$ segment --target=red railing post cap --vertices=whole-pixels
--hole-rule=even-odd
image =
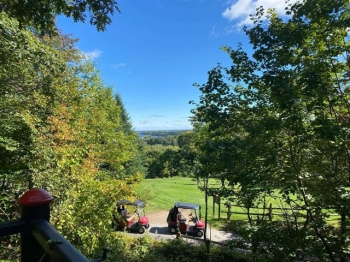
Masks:
[[[25,207],[31,207],[40,206],[48,204],[52,202],[53,198],[46,190],[38,188],[34,188],[26,192],[19,198],[18,203],[20,206]]]

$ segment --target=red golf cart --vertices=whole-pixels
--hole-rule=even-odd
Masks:
[[[133,202],[128,200],[119,200],[117,203],[117,212],[113,213],[113,217],[112,228],[115,230],[122,230],[126,229],[129,232],[136,232],[142,234],[150,227],[148,217],[145,216],[145,212],[144,210],[145,204],[143,201],[137,200]],[[135,212],[130,213],[129,209],[135,209]]]
[[[199,205],[195,204],[179,202],[176,202],[173,208],[170,209],[167,219],[168,227],[171,234],[177,233],[177,227],[182,234],[191,234],[201,238],[204,234],[205,227],[205,223],[201,219],[201,208]]]

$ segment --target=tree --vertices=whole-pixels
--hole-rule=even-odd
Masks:
[[[128,133],[134,133],[132,123],[130,117],[127,112],[126,110],[120,94],[118,92],[115,96],[115,101],[116,105],[120,108],[121,122],[121,124],[123,132]]]
[[[203,95],[194,111],[193,121],[197,134],[197,140],[203,173],[211,176],[229,171],[227,178],[231,185],[236,185],[241,192],[240,196],[256,196],[248,201],[249,205],[255,205],[263,193],[272,196],[273,191],[278,191],[283,203],[294,208],[306,208],[306,220],[299,216],[295,219],[304,221],[302,227],[298,222],[290,223],[289,216],[281,225],[280,232],[287,232],[284,239],[276,239],[266,229],[271,231],[272,227],[258,220],[254,222],[251,234],[255,250],[259,253],[259,242],[271,243],[270,250],[276,257],[282,255],[276,246],[281,248],[283,257],[291,256],[297,246],[324,261],[345,261],[348,257],[347,228],[345,222],[349,214],[349,154],[348,150],[349,110],[348,42],[349,12],[349,5],[347,1],[330,2],[321,0],[309,0],[291,5],[287,8],[288,19],[279,17],[273,10],[269,10],[265,17],[263,8],[259,8],[253,19],[253,28],[244,28],[253,47],[253,53],[250,57],[240,46],[236,49],[222,47],[231,57],[233,64],[229,69],[218,66],[209,72],[208,82],[200,87]],[[340,230],[326,222],[331,212],[337,212],[340,218]],[[224,188],[221,189],[222,194],[233,192]]]
[[[129,161],[125,162],[122,169],[118,173],[118,178],[130,179],[133,180],[133,179],[138,180],[145,177],[146,171],[145,160],[146,156],[145,156],[143,143],[138,139],[137,134],[133,129],[132,123],[130,117],[127,112],[124,105],[120,94],[118,92],[115,96],[115,102],[120,111],[120,129],[125,135],[129,136],[130,141],[132,141],[132,145],[134,149],[134,154]],[[108,166],[109,171],[113,171],[110,165]]]
[[[0,128],[1,132],[0,139],[1,143],[0,150],[1,158],[0,156],[2,188],[3,192],[7,189],[11,192],[21,192],[25,188],[31,188],[33,185],[30,163],[36,157],[33,153],[34,149],[34,141],[38,128],[42,126],[50,111],[48,106],[54,99],[54,90],[53,85],[61,74],[65,66],[64,60],[60,58],[57,51],[50,47],[42,45],[39,40],[34,37],[27,31],[18,29],[18,24],[13,20],[8,18],[6,14],[0,13],[0,20],[2,21],[1,28],[1,43],[5,43],[0,53],[1,66],[0,81],[0,111],[1,117]],[[17,187],[9,189],[12,186]]]
[[[147,165],[147,173],[148,173],[146,178],[173,177],[179,175],[179,171],[178,166],[179,166],[180,158],[178,152],[178,148],[173,146],[154,145],[152,146],[146,146],[145,150],[147,157],[148,162]]]
[[[4,44],[0,51],[0,160],[0,202],[1,206],[0,221],[19,218],[16,200],[25,191],[34,187],[45,188],[56,198],[52,204],[51,221],[55,227],[85,254],[90,257],[98,256],[105,241],[105,236],[110,233],[110,222],[116,199],[133,197],[134,193],[124,180],[116,179],[126,163],[130,162],[137,152],[137,135],[122,132],[121,108],[116,105],[112,90],[104,84],[94,65],[84,60],[74,45],[75,40],[59,35],[49,38],[45,37],[37,38],[29,31],[19,27],[17,21],[8,17],[5,13],[0,13],[0,42]],[[13,250],[6,251],[9,246],[16,246],[16,240],[9,239],[11,245],[1,242],[1,258],[6,258],[8,254],[13,254]],[[114,174],[106,173],[98,168],[102,163],[110,163],[114,170]]]
[[[88,16],[90,24],[96,26],[98,31],[104,31],[107,25],[111,23],[111,17],[115,11],[120,12],[117,2],[115,0],[101,1],[92,0],[82,1],[75,0],[73,1],[55,0],[51,1],[38,0],[20,1],[2,0],[0,3],[0,9],[8,14],[9,16],[18,20],[20,26],[29,26],[33,27],[41,33],[44,34],[51,34],[55,33],[55,24],[56,16],[60,15],[64,15],[68,17],[72,17],[74,22],[80,21],[84,22]]]
[[[194,132],[192,131],[186,131],[178,135],[177,139],[177,143],[179,147],[179,149],[178,153],[180,157],[180,163],[178,167],[180,171],[181,176],[191,176],[193,177],[196,171],[195,163],[196,159],[196,152],[194,136]]]

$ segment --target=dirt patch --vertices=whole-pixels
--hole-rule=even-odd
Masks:
[[[167,217],[169,213],[169,211],[156,211],[158,212],[147,213],[146,215],[148,218],[150,222],[150,224],[167,225]],[[190,214],[192,213],[191,210],[182,209],[180,210],[182,215],[182,216],[187,218],[189,220],[187,221],[192,221],[191,218]]]
[[[149,224],[156,224],[163,225],[161,224],[167,225],[167,217],[169,212],[167,211],[156,211],[158,212],[146,213],[146,215],[151,223]]]

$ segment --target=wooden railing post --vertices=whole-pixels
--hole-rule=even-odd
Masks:
[[[22,210],[21,220],[27,223],[26,224],[25,229],[21,233],[21,239],[20,243],[21,249],[21,262],[39,261],[43,262],[47,262],[51,261],[50,257],[35,238],[32,233],[31,221],[39,219],[43,219],[49,222],[50,216],[50,204],[54,198],[44,189],[39,189],[35,188],[28,191],[18,200],[18,204],[21,206]]]
[[[227,220],[230,220],[231,214],[231,208],[232,206],[230,201],[228,200],[225,204],[225,205],[227,208]]]
[[[272,221],[272,204],[270,203],[268,215],[269,219],[269,221]]]

